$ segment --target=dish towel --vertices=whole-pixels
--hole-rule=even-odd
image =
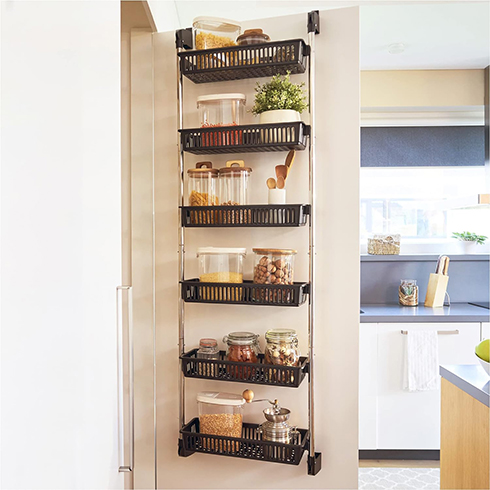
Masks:
[[[404,389],[411,392],[437,390],[439,387],[439,369],[438,346],[438,335],[436,330],[422,330],[412,331],[408,330],[406,339]]]

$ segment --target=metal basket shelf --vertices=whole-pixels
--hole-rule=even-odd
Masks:
[[[307,222],[307,217],[310,212],[310,205],[306,204],[287,204],[283,205],[254,205],[232,206],[182,206],[182,226],[187,227],[297,227],[304,226]]]
[[[209,154],[264,152],[302,150],[306,148],[308,135],[310,134],[310,127],[302,122],[297,122],[232,126],[226,126],[206,128],[180,129],[181,139],[181,144],[183,151],[198,155]]]
[[[287,366],[264,364],[264,354],[258,354],[259,363],[249,363],[230,361],[226,360],[226,351],[220,351],[219,356],[219,360],[214,360],[197,358],[197,348],[179,357],[182,361],[182,370],[185,377],[223,381],[240,382],[254,384],[292,387],[298,388],[308,372],[308,359],[305,357],[300,357],[298,366]]]
[[[189,456],[195,452],[272,462],[295,465],[299,464],[308,444],[308,431],[304,429],[298,429],[298,440],[292,444],[264,441],[260,432],[258,424],[243,423],[242,437],[238,438],[203,434],[199,432],[200,428],[199,419],[195,418],[180,430],[182,438],[179,442],[179,456]]]
[[[201,283],[198,279],[192,279],[181,282],[182,288],[182,298],[185,302],[227,304],[234,304],[276,306],[299,306],[305,303],[309,290],[309,283],[294,283],[290,285],[260,284],[256,284],[251,281],[245,281],[242,283],[217,283],[205,282]]]
[[[302,39],[289,40],[242,46],[236,46],[203,50],[184,51],[179,53],[181,74],[195,83],[205,83],[254,78],[268,77],[289,72],[293,74],[303,74],[306,70],[306,58],[309,54],[309,48]]]

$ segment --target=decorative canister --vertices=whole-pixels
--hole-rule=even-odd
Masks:
[[[399,304],[403,306],[418,306],[418,288],[416,280],[401,280],[401,283],[399,287]]]

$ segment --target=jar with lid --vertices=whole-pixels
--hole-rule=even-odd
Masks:
[[[248,29],[244,31],[244,33],[237,38],[237,44],[242,45],[261,44],[270,41],[270,37],[264,33],[262,29]]]
[[[219,360],[219,350],[218,345],[216,339],[208,338],[200,339],[199,346],[196,357],[200,359],[215,360]]]
[[[288,249],[274,249],[254,248],[255,257],[254,274],[253,282],[257,284],[266,284],[289,285],[293,284],[294,276],[294,258],[297,252],[296,250]]]
[[[228,205],[232,206],[249,204],[249,196],[250,178],[252,171],[251,167],[246,167],[243,160],[230,160],[226,162],[226,167],[219,169],[219,197],[221,205]]]
[[[222,94],[215,94],[200,96],[197,99],[197,107],[199,111],[200,125],[203,128],[211,127],[232,126],[243,124],[244,110],[246,102],[246,96],[241,93],[224,93]]]
[[[230,393],[208,392],[200,392],[197,396],[199,419],[199,433],[204,434],[231,437],[241,437],[242,433],[243,415],[243,408],[245,401],[242,396]],[[208,445],[213,449],[232,451],[239,449],[239,442],[235,443],[231,441],[226,441],[203,438],[202,442],[204,447]],[[219,444],[219,448],[214,446]]]
[[[189,206],[212,206],[219,205],[217,188],[219,171],[216,169],[212,168],[212,162],[198,162],[195,168],[187,170],[188,178],[188,200]]]
[[[236,40],[242,30],[240,24],[234,21],[216,17],[199,16],[193,20],[194,42],[194,46],[196,50],[209,49],[233,46],[236,45]]]
[[[289,329],[278,328],[276,329],[269,329],[265,335],[266,343],[264,360],[266,364],[270,364],[284,366],[298,366],[299,363],[300,353],[298,346],[298,338],[295,330]]]
[[[223,342],[227,344],[226,360],[234,362],[245,363],[258,363],[258,355],[260,350],[258,340],[259,335],[249,332],[232,332],[223,338]],[[227,367],[227,371],[234,379],[250,379],[254,377],[256,372],[255,368],[242,366],[228,365]]]

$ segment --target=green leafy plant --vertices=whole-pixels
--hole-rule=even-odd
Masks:
[[[480,235],[474,234],[476,233],[464,232],[460,233],[456,232],[453,232],[453,238],[457,239],[461,241],[471,242],[475,242],[480,245],[484,244],[488,237]]]
[[[254,115],[258,115],[264,112],[272,110],[287,109],[293,110],[302,113],[308,106],[306,96],[306,92],[304,88],[305,83],[295,84],[290,81],[290,73],[288,72],[285,76],[277,75],[273,76],[271,80],[263,85],[257,83],[255,99],[254,105],[251,110]]]

